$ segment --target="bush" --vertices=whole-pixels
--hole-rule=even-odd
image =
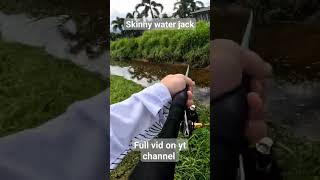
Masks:
[[[134,58],[137,56],[137,52],[138,44],[136,39],[134,38],[123,38],[115,42],[118,42],[116,43],[111,43],[111,47],[110,45],[111,51],[111,57],[117,57],[118,60],[126,60]]]
[[[209,65],[209,61],[208,63],[209,57],[209,48],[210,48],[209,44],[207,44],[201,48],[193,49],[186,54],[185,54],[184,58],[186,59],[188,64],[193,64],[195,68],[196,67],[204,67]]]
[[[145,31],[142,36],[134,38],[124,38],[111,42],[111,58],[115,60],[124,60],[141,59],[145,59],[151,62],[185,62],[197,67],[206,67],[209,63],[209,51],[210,31],[209,22],[198,22],[195,29],[189,30],[155,30]]]

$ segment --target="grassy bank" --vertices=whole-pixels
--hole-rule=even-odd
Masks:
[[[0,38],[0,127],[0,137],[4,136],[26,129],[38,126],[64,112],[69,105],[78,100],[86,99],[95,95],[102,91],[106,88],[106,81],[101,79],[99,75],[88,72],[66,60],[62,59],[58,59],[48,54],[42,49],[14,43],[8,43],[4,42]]]
[[[179,179],[202,180],[209,179],[210,171],[209,163],[210,161],[210,151],[209,128],[203,128],[201,129],[195,130],[193,135],[189,139],[189,151],[181,152],[180,157],[180,162],[178,163],[176,168],[175,179]],[[115,103],[123,100],[131,96],[135,92],[137,92],[143,89],[141,86],[136,84],[121,77],[117,76],[111,76],[110,93],[111,94],[110,99],[111,103]],[[117,179],[126,180],[130,174],[131,171],[135,166],[139,159],[139,153],[135,152],[129,154],[116,170],[111,173],[111,179]],[[199,105],[198,108],[200,116],[201,121],[205,123],[209,123],[209,108]]]
[[[205,22],[198,22],[195,29],[187,30],[155,30],[145,31],[142,36],[134,38],[123,38],[116,41],[111,42],[110,50],[112,59],[119,60],[145,59],[151,62],[186,62],[196,67],[205,67],[209,65],[209,49],[210,31],[210,27],[209,23]]]
[[[277,124],[269,124],[269,128],[271,136],[276,142],[275,149],[274,147],[276,158],[280,167],[282,171],[283,176],[285,180],[301,180],[299,179],[308,180],[316,180],[320,178],[320,142],[312,141],[306,138],[300,137],[295,136],[288,128]]]

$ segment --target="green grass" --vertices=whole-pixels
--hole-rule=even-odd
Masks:
[[[0,127],[0,137],[15,133],[25,129],[36,127],[64,112],[69,105],[78,100],[82,100],[93,96],[106,89],[108,83],[98,75],[93,73],[88,72],[64,59],[58,59],[48,54],[42,49],[23,45],[15,43],[8,43],[4,42],[0,39]]]
[[[191,180],[206,180],[210,179],[210,129],[208,128],[202,128],[194,131],[188,142],[189,147],[189,151],[181,152],[180,157],[179,155],[180,160],[177,164],[176,168],[175,179],[184,180],[186,179]]]
[[[124,100],[128,98],[133,94],[142,90],[143,88],[142,86],[138,85],[132,81],[126,80],[119,76],[116,76],[112,75],[110,79],[110,103],[113,104]]]
[[[181,161],[177,163],[175,178],[179,180],[182,179],[198,180],[198,179],[202,180],[209,179],[210,173],[210,142],[209,138],[210,132],[208,127],[200,129],[195,130],[193,134],[189,139],[189,150],[181,153],[179,157]],[[134,93],[142,90],[142,87],[130,81],[118,76],[111,76],[110,87],[110,102],[115,103],[126,99]],[[139,152],[132,152],[126,157],[118,167],[118,168],[111,173],[111,179],[117,179],[126,180],[140,158],[139,156]],[[208,107],[197,104],[200,118],[203,123],[207,123],[210,121],[209,114],[209,109]]]
[[[167,62],[171,63],[176,62],[186,62],[194,67],[205,67],[209,65],[209,50],[210,30],[210,26],[208,22],[201,22],[200,20],[197,24],[195,29],[181,30],[153,30],[145,31],[142,36],[129,38],[122,38],[111,42],[110,46],[111,54],[111,58],[115,60],[121,60],[144,59],[150,62],[163,63]]]
[[[298,179],[313,180],[320,179],[320,142],[312,141],[306,138],[294,136],[289,129],[281,125],[269,123],[269,129],[271,137],[276,140],[275,151],[276,158],[278,162],[285,180],[294,180]]]

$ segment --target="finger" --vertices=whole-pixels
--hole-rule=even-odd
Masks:
[[[263,118],[264,109],[263,102],[260,96],[256,92],[252,92],[247,95],[247,98],[249,109],[248,115],[249,121],[262,120]]]
[[[250,91],[258,93],[261,98],[262,98],[262,99],[264,103],[265,97],[265,88],[263,80],[253,79],[252,79],[250,83]]]
[[[191,91],[187,91],[188,99],[188,100],[192,100],[193,98],[193,93]]]
[[[188,87],[188,91],[194,92],[193,91],[195,84],[195,83],[191,78],[187,77],[186,78],[186,82]]]
[[[188,96],[187,103],[187,107],[191,107],[189,106],[193,105],[193,93],[191,91],[187,91]]]
[[[195,86],[195,82],[191,79],[192,78],[186,77],[186,81],[187,85],[192,86],[192,87]]]
[[[188,108],[192,106],[194,103],[194,101],[192,100],[188,100],[187,102],[187,106]]]
[[[243,48],[241,50],[241,55],[242,55],[240,59],[244,73],[248,74],[248,75],[252,76],[257,79],[263,79],[268,78],[272,76],[272,66],[268,63],[264,62],[262,58],[254,52],[250,50]]]
[[[188,91],[191,91],[193,94],[194,88],[194,86],[188,86]]]
[[[192,100],[188,100],[187,102],[187,106],[188,108],[192,106],[194,103],[194,101]]]

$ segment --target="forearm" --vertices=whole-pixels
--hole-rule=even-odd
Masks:
[[[142,91],[133,95],[126,100],[116,104],[110,106],[110,165],[111,169],[116,166],[122,159],[130,148],[130,144],[132,140],[136,137],[145,139],[146,138],[151,138],[154,136],[156,136],[165,120],[162,116],[162,110],[164,106],[168,104],[171,100],[171,96],[169,91],[163,84],[159,83],[145,89]],[[151,132],[146,132],[149,128]]]

